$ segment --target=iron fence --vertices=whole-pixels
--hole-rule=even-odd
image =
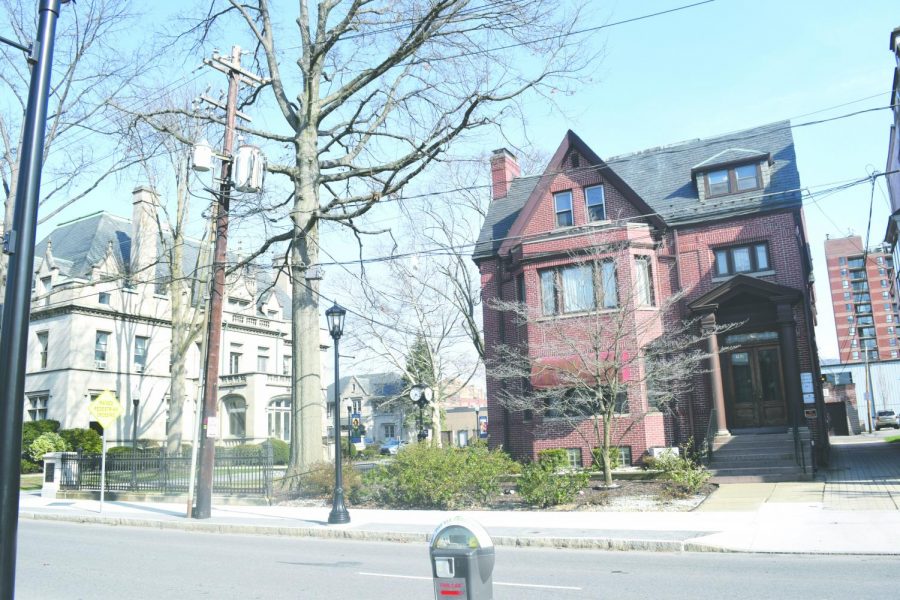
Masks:
[[[173,494],[187,494],[190,481],[190,455],[166,455],[165,449],[107,452],[105,480],[105,490],[109,492],[123,492]],[[273,467],[272,444],[265,443],[255,448],[217,448],[213,473],[213,493],[221,495],[257,495],[270,497],[272,493]],[[60,490],[99,491],[101,486],[101,474],[102,456],[98,454],[64,453],[61,462]]]

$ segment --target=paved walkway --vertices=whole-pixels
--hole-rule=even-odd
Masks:
[[[212,518],[202,521],[186,519],[182,504],[107,502],[101,515],[97,500],[57,500],[40,497],[39,493],[23,493],[20,498],[20,518],[230,533],[364,539],[423,543],[435,526],[452,515],[463,514],[481,523],[499,545],[663,551],[702,551],[825,554],[900,554],[900,511],[897,507],[900,466],[900,445],[861,437],[834,443],[832,466],[813,482],[765,484],[723,484],[699,509],[688,513],[655,512],[471,511],[467,512],[368,510],[351,508],[351,524],[327,525],[328,508],[277,506],[214,506]]]

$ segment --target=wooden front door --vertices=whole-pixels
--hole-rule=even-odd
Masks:
[[[727,421],[729,429],[782,426],[788,424],[779,346],[746,347],[724,354],[722,362],[725,388]]]

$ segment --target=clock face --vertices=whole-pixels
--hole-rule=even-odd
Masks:
[[[418,386],[415,386],[410,389],[409,397],[413,402],[417,402],[421,399],[422,395],[422,388]]]
[[[430,387],[426,387],[423,392],[425,400],[430,403],[433,397],[433,391]]]

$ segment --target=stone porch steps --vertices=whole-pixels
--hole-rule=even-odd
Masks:
[[[811,480],[812,476],[810,467],[805,474],[802,468],[795,460],[793,433],[770,433],[737,434],[726,438],[722,438],[714,440],[712,462],[708,467],[713,476],[710,480],[715,483],[738,482],[766,482]],[[808,444],[808,435],[801,439],[801,445]]]

